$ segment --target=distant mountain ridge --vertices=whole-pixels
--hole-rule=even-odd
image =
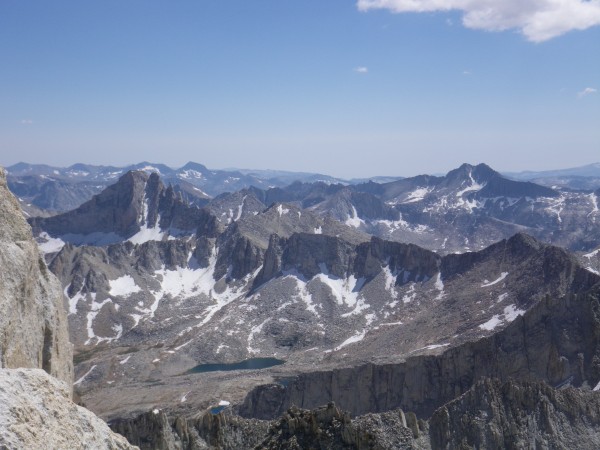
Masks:
[[[23,210],[31,216],[48,215],[72,210],[91,198],[129,171],[138,170],[148,173],[157,173],[166,185],[172,184],[177,192],[181,192],[186,200],[200,206],[205,205],[209,199],[226,192],[234,192],[252,187],[263,189],[286,186],[297,181],[310,183],[319,182],[330,184],[349,184],[361,182],[364,180],[346,180],[320,174],[271,170],[211,170],[199,163],[189,162],[183,166],[175,169],[162,164],[143,162],[123,167],[96,165],[78,163],[65,168],[39,164],[30,164],[21,162],[7,168],[9,189],[19,198]],[[402,177],[374,177],[373,180],[391,181]]]
[[[564,169],[541,171],[525,171],[521,172],[505,173],[506,176],[516,180],[525,180],[530,181],[547,186],[555,186],[565,188],[573,189],[594,190],[600,188],[600,163],[594,163],[578,167]]]
[[[297,214],[311,214],[323,221],[334,220],[363,234],[401,242],[409,242],[443,253],[476,250],[519,232],[526,232],[542,240],[586,253],[596,248],[600,239],[600,192],[583,192],[553,189],[530,182],[508,179],[485,164],[474,165],[464,164],[442,176],[422,175],[381,184],[370,182],[354,185],[295,182],[288,186],[263,189],[254,186],[221,194],[200,204],[181,189],[181,185],[167,184],[157,171],[133,171],[122,175],[118,182],[73,211],[48,218],[32,218],[31,223],[38,233],[45,230],[51,237],[75,244],[88,243],[110,243],[129,239],[144,227],[146,239],[159,240],[172,238],[181,232],[194,233],[192,223],[199,220],[206,226],[224,228],[249,216],[258,216],[274,204],[286,211],[294,207]],[[131,233],[115,223],[108,225],[118,203],[120,221],[128,217],[137,221]],[[153,219],[145,224],[140,219],[144,203]],[[93,233],[115,233],[112,239],[99,239]],[[145,192],[130,193],[130,186],[144,186]],[[150,230],[154,230],[157,237],[152,238]],[[153,215],[160,215],[160,224]]]

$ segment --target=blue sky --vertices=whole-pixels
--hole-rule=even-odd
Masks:
[[[0,164],[7,165],[22,161],[63,166],[77,162],[120,165],[146,160],[179,166],[192,159],[213,168],[236,167],[315,171],[346,177],[444,172],[464,162],[486,162],[499,170],[550,169],[600,161],[600,26],[600,1],[567,0],[508,0],[488,15],[488,0],[317,0],[180,0],[175,2],[150,0],[105,0],[101,2],[0,0]],[[558,11],[538,11],[545,3],[561,5]]]

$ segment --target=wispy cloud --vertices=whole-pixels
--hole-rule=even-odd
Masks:
[[[490,31],[500,31],[512,29],[517,29],[529,40],[533,42],[540,42],[548,40],[574,30],[583,30],[593,26],[600,25],[600,0],[439,0],[357,0],[357,6],[360,11],[367,11],[373,9],[387,9],[395,13],[418,12],[432,12],[458,10],[463,12],[462,22],[465,27]]]
[[[364,74],[368,73],[368,68],[364,66],[358,66],[353,69],[353,71],[360,74]]]
[[[464,70],[462,73],[463,75],[468,76],[472,74],[473,73],[469,70]]]
[[[32,125],[34,123],[33,120],[29,119],[23,119],[19,122],[23,125]]]
[[[589,95],[597,93],[597,89],[589,87],[586,87],[586,88],[579,92],[578,92],[577,96],[580,98],[582,98]]]

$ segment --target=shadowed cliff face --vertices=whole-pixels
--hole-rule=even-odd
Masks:
[[[192,235],[198,229],[204,234],[215,234],[218,227],[215,217],[207,211],[188,204],[182,198],[171,186],[165,187],[156,173],[149,175],[144,172],[132,171],[122,176],[116,184],[110,186],[87,202],[72,211],[46,218],[34,217],[30,221],[36,235],[43,231],[53,237],[59,237],[67,242],[93,244],[98,243],[107,244],[129,239],[139,242],[146,240],[144,232],[155,229],[154,233]]]
[[[600,393],[569,388],[562,390],[554,389],[542,383],[530,382],[517,383],[513,381],[503,382],[487,379],[479,382],[464,395],[437,410],[429,421],[431,447],[435,449],[448,448],[487,448],[492,449],[551,448],[596,449],[600,447]]]
[[[58,280],[47,268],[31,235],[31,230],[24,218],[17,202],[7,188],[4,170],[0,167],[0,349],[0,368],[15,368],[19,367],[40,368],[70,385],[73,380],[72,347],[69,340],[63,293]]]
[[[258,387],[248,395],[240,410],[241,415],[266,419],[279,415],[291,405],[312,409],[326,401],[334,401],[353,415],[401,408],[415,412],[420,417],[428,417],[437,408],[465,392],[481,377],[496,377],[502,380],[513,378],[519,380],[543,380],[552,385],[595,386],[600,380],[600,286],[598,277],[574,265],[570,275],[552,273],[557,262],[547,262],[549,275],[570,277],[572,286],[577,286],[578,292],[567,291],[562,297],[545,296],[501,331],[489,336],[451,348],[439,355],[410,357],[404,363],[383,365],[369,364],[357,367],[301,374],[286,386],[272,385]],[[553,252],[551,246],[543,251]]]

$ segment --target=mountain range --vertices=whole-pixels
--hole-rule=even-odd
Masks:
[[[246,187],[197,201],[154,170],[129,170],[86,202],[67,212],[28,219],[49,267],[62,284],[75,356],[76,392],[83,403],[140,448],[203,448],[211,442],[221,448],[301,448],[292,445],[337,445],[341,448],[450,448],[466,445],[494,448],[513,442],[563,443],[600,442],[595,424],[600,382],[599,295],[600,228],[597,191],[575,191],[506,178],[484,164],[465,164],[443,176],[421,176],[377,183],[295,182],[287,186]],[[575,411],[585,418],[580,421],[562,419]],[[484,422],[466,420],[474,414]]]

